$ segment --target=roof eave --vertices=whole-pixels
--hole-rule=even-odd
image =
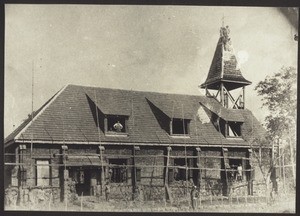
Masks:
[[[152,143],[140,142],[96,142],[90,141],[92,142],[80,141],[60,141],[40,140],[33,140],[35,141],[27,140],[15,140],[15,143],[21,143],[46,144],[50,144],[65,145],[63,144],[72,145],[88,145],[86,144],[93,145],[117,145],[130,146],[134,145],[147,146],[175,146],[173,147],[183,146],[182,143],[156,143],[150,142]],[[223,144],[212,144],[214,143],[209,144],[205,142],[206,143],[195,143],[197,144],[191,143],[186,143],[185,146],[194,147],[225,147],[233,147],[248,148],[251,146],[246,142],[248,141],[243,140],[246,144],[229,143]]]

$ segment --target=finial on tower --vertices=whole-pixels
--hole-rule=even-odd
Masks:
[[[214,90],[218,91],[217,95],[221,96],[220,101],[224,107],[242,109],[245,107],[245,100],[244,93],[240,95],[238,98],[234,99],[230,92],[233,90],[240,88],[243,88],[243,92],[245,91],[244,87],[251,84],[251,82],[245,79],[242,74],[240,70],[237,66],[237,61],[231,42],[229,34],[230,34],[230,30],[228,26],[224,26],[224,15],[222,21],[222,25],[223,25],[220,29],[220,36],[212,61],[208,74],[207,79],[200,87],[206,89],[207,93],[205,94],[208,96],[210,95],[208,90]]]

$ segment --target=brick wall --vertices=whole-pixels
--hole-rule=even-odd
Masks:
[[[162,157],[167,154],[166,147],[145,147],[141,146],[136,152],[135,165],[141,169],[141,176],[140,180],[137,184],[142,192],[144,200],[164,200],[166,195],[164,185],[166,157]],[[222,168],[222,158],[206,158],[203,156],[222,156],[221,148],[201,148],[200,157],[200,166],[217,170],[202,170],[201,189],[202,195],[210,195],[212,192],[217,195],[221,193],[224,181],[221,174],[220,168]],[[39,190],[39,187],[36,187],[36,167],[31,165],[31,163],[34,165],[37,159],[42,159],[49,160],[51,164],[61,164],[61,156],[53,154],[61,154],[61,145],[34,145],[32,159],[30,157],[30,146],[23,152],[28,155],[23,157],[24,166],[27,171],[27,179],[25,187]],[[126,199],[131,200],[133,196],[132,180],[133,168],[128,168],[127,177],[127,182],[121,183],[111,183],[111,199]],[[110,158],[126,158],[129,166],[133,164],[133,159],[129,157],[133,152],[133,147],[124,147],[105,146],[104,159],[108,163]],[[63,167],[57,166],[51,166],[51,183],[58,197],[62,197],[62,193],[60,189],[63,187],[63,175],[62,173]],[[193,182],[190,178],[187,185],[185,181],[177,181],[170,183],[170,189],[171,193],[174,198],[190,192]],[[99,150],[97,145],[91,146],[73,145],[68,147],[68,155],[98,154]],[[247,149],[229,149],[228,156],[247,157]],[[185,151],[181,148],[174,147],[170,153],[171,156],[181,156],[185,159]],[[196,148],[187,148],[186,153],[187,156],[196,156]],[[193,159],[187,159],[192,161],[191,166],[196,167],[197,158]],[[67,190],[74,194],[74,189],[70,186]],[[170,165],[174,165],[174,158],[170,158]],[[236,193],[243,194],[242,189],[237,189]],[[147,157],[137,157],[140,155],[150,155]],[[153,165],[162,167],[151,167]],[[74,198],[69,197],[70,201]],[[196,173],[192,171],[192,175]],[[26,197],[26,189],[24,193]],[[155,157],[150,156],[155,154]],[[16,175],[16,181],[18,176]]]
[[[163,186],[164,182],[164,161],[164,157],[154,157],[148,156],[150,157],[136,157],[135,162],[137,167],[146,165],[149,166],[162,166],[160,167],[140,167],[141,171],[141,180],[138,185],[154,185]],[[163,156],[164,154],[164,150],[162,149],[148,149],[142,148],[138,151],[136,151],[136,155],[152,155]]]

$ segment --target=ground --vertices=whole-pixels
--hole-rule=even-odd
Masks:
[[[283,213],[295,213],[295,194],[291,194],[275,198],[277,199],[271,203],[267,204],[264,197],[257,198],[249,197],[246,200],[241,197],[232,200],[231,205],[228,199],[210,199],[202,200],[202,205],[195,210],[193,210],[189,204],[188,199],[183,199],[172,204],[165,202],[157,202],[149,201],[141,203],[142,202],[130,202],[109,200],[109,202],[101,201],[99,202],[95,199],[91,199],[86,197],[81,201],[79,200],[74,204],[66,206],[62,203],[56,204],[52,204],[42,203],[35,207],[23,207],[13,206],[5,208],[5,210],[22,210],[65,211],[93,211],[100,212],[102,211],[107,212],[114,211],[123,212],[121,211],[130,212],[195,212],[193,211],[202,212],[248,212]]]

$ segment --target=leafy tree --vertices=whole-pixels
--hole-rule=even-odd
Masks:
[[[280,144],[280,147],[283,151],[290,150],[287,155],[290,161],[289,161],[293,166],[292,171],[295,182],[295,168],[293,164],[295,163],[296,133],[296,122],[297,100],[297,76],[296,69],[292,67],[282,67],[280,71],[272,76],[267,76],[264,80],[259,82],[255,88],[259,96],[262,96],[263,106],[268,108],[269,112],[265,119],[265,125],[267,129],[268,135],[267,139],[271,142],[278,143]]]

